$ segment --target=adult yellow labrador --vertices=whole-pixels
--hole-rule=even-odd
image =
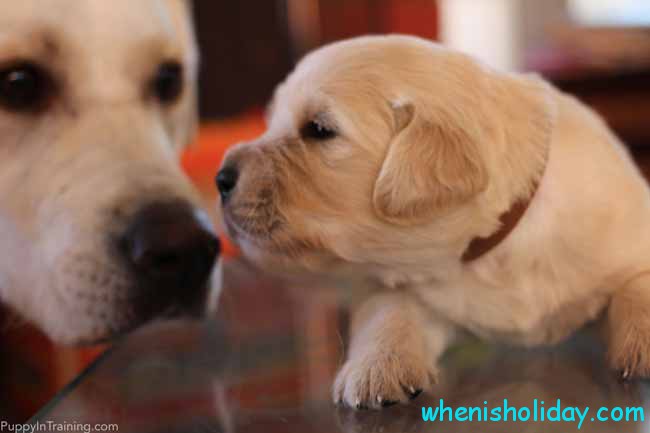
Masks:
[[[625,377],[650,375],[650,191],[619,140],[589,108],[535,76],[497,72],[467,56],[421,39],[398,36],[357,38],[330,45],[307,56],[279,89],[270,108],[268,132],[256,141],[240,144],[230,151],[218,176],[227,227],[244,252],[264,266],[326,270],[342,269],[379,279],[381,288],[355,307],[348,358],[334,383],[334,400],[360,408],[405,402],[436,381],[438,359],[460,328],[488,338],[528,345],[555,343],[606,311],[610,362]]]
[[[198,205],[199,199],[178,166],[176,153],[194,136],[197,55],[187,1],[180,0],[25,0],[0,2],[0,246],[0,300],[39,326],[55,340],[67,343],[95,342],[130,329],[152,317],[201,304],[219,245]]]

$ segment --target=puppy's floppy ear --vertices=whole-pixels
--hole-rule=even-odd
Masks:
[[[440,211],[463,203],[486,188],[488,181],[486,169],[476,143],[465,130],[443,116],[435,119],[420,112],[414,104],[407,102],[393,105],[396,134],[388,147],[388,151],[375,184],[373,195],[373,202],[376,212],[383,218],[394,223],[405,224],[422,222],[434,216]]]
[[[398,104],[394,109],[397,132],[389,146],[373,192],[373,204],[378,215],[392,223],[411,224],[427,221],[443,211],[465,203],[486,189],[488,184],[487,152],[491,152],[490,159],[499,162],[499,175],[512,177],[514,195],[522,197],[531,192],[544,171],[557,111],[554,92],[549,84],[534,75],[503,74],[481,71],[481,79],[468,84],[465,88],[454,88],[452,93],[440,92],[447,95],[423,110],[413,103]]]

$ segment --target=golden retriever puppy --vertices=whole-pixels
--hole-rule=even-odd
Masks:
[[[354,306],[349,354],[334,383],[333,400],[358,408],[374,408],[406,401],[437,381],[437,360],[460,329],[480,336],[525,345],[551,344],[607,311],[610,362],[625,377],[650,375],[650,192],[621,143],[594,112],[537,77],[497,72],[465,55],[414,37],[379,36],[354,39],[327,46],[307,56],[277,90],[269,113],[269,130],[256,141],[239,144],[230,151],[218,176],[227,229],[248,256],[268,268],[295,267],[327,272],[342,269],[379,280],[381,287]]]
[[[95,342],[132,328],[155,315],[201,304],[219,246],[199,208],[199,199],[177,164],[177,151],[194,136],[196,122],[195,91],[197,57],[188,4],[185,0],[117,0],[103,1],[53,0],[0,1],[0,240],[3,252],[0,262],[0,301],[35,323],[56,341],[71,343]]]

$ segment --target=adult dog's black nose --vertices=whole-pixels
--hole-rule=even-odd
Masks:
[[[136,278],[147,287],[163,286],[183,291],[190,290],[205,285],[220,250],[218,238],[212,233],[207,222],[201,220],[194,208],[181,200],[168,203],[157,203],[147,206],[135,215],[122,240],[123,252],[135,270]]]
[[[238,171],[235,167],[229,166],[230,167],[225,167],[219,171],[216,178],[216,182],[223,202],[227,201],[236,185],[239,175]]]

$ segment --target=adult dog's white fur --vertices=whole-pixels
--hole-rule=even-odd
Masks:
[[[106,240],[124,229],[125,218],[140,207],[153,201],[177,198],[198,204],[198,197],[179,168],[176,152],[194,135],[196,118],[195,91],[197,56],[187,0],[22,0],[0,2],[0,70],[25,61],[36,64],[56,78],[57,92],[45,111],[37,113],[16,113],[0,105],[0,245],[3,251],[0,260],[0,300],[34,322],[56,341],[75,343],[100,339],[133,325],[138,320],[131,309],[129,292],[132,281]],[[185,89],[181,100],[166,108],[150,95],[151,82],[160,63],[174,59],[185,67]]]
[[[650,191],[621,143],[592,110],[535,76],[497,72],[467,56],[427,41],[401,36],[357,38],[330,45],[308,55],[278,89],[270,109],[268,131],[256,141],[237,145],[223,162],[240,170],[239,180],[225,207],[225,220],[231,234],[249,257],[270,268],[299,266],[329,272],[339,268],[379,279],[381,287],[355,307],[348,358],[339,373],[333,389],[334,400],[358,407],[376,407],[405,400],[436,381],[438,359],[460,328],[484,337],[526,345],[555,343],[606,311],[611,366],[631,375],[650,375]],[[460,258],[472,239],[490,235],[499,229],[499,217],[520,199],[529,197],[536,183],[540,185],[521,221],[503,242],[477,260],[464,264]],[[336,134],[332,138],[316,139],[312,122]]]

